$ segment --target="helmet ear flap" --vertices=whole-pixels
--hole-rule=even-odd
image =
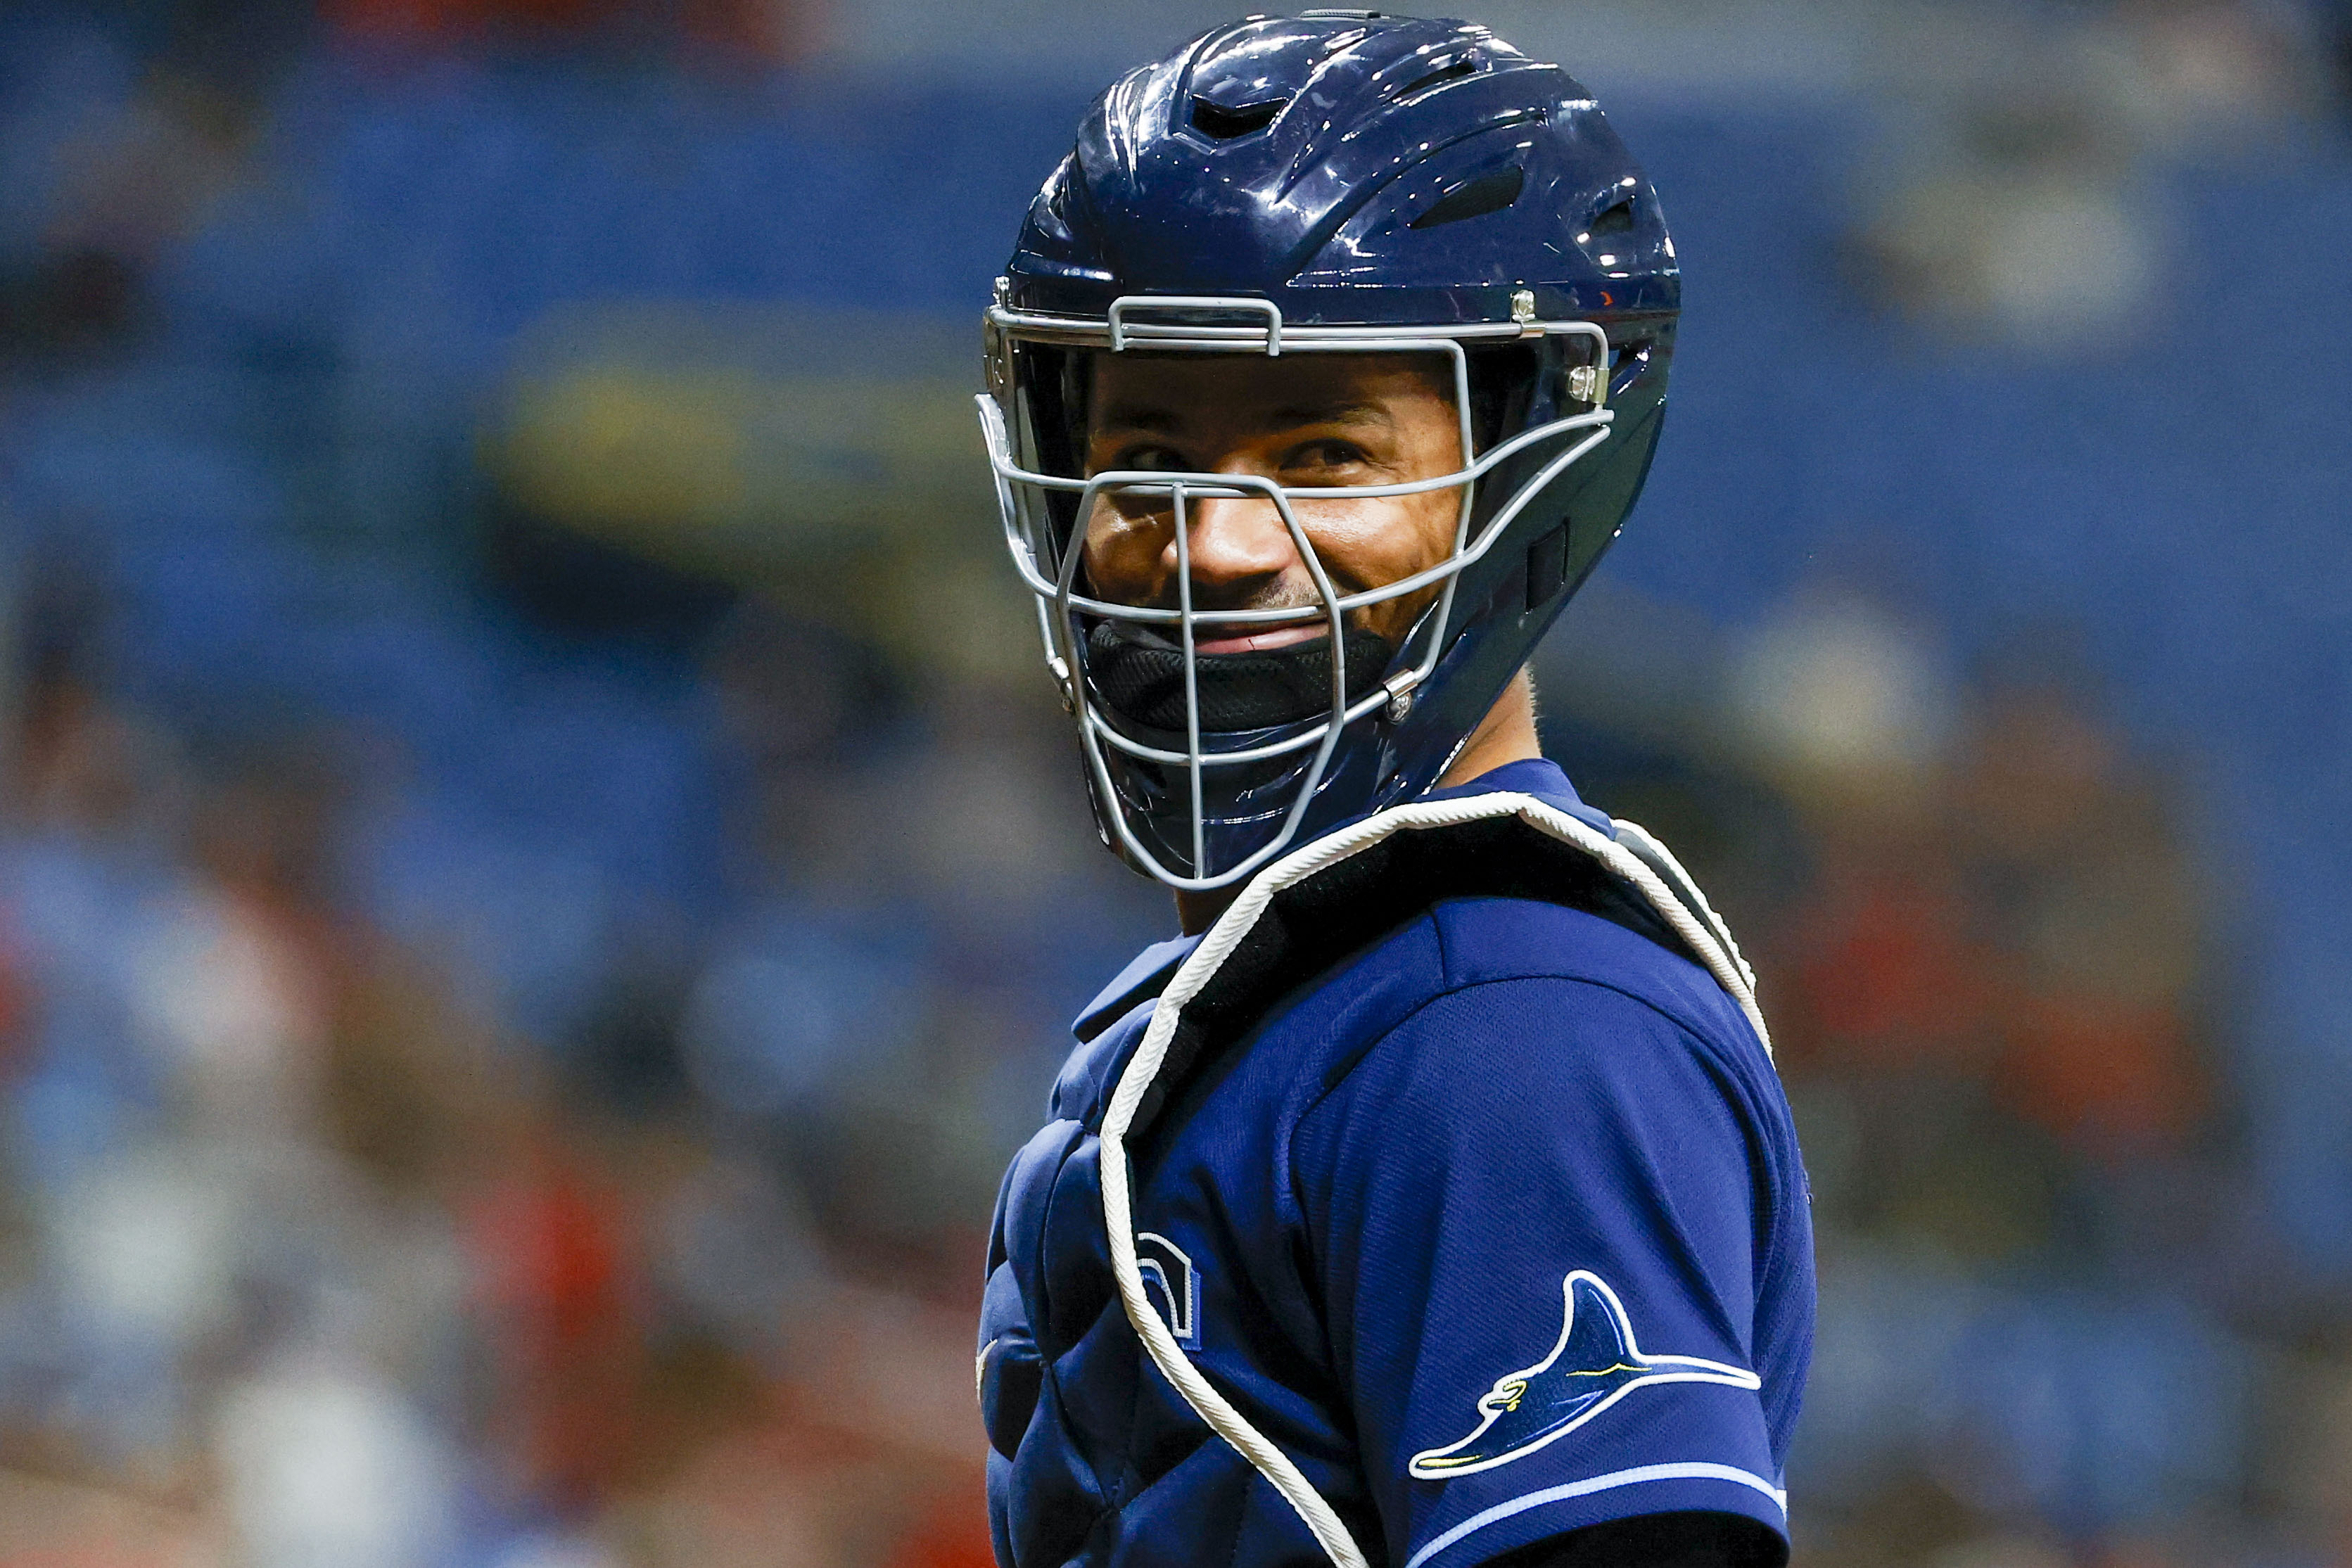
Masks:
[[[1456,601],[1450,637],[1486,614],[1500,614],[1530,625],[1548,622],[1604,555],[1646,478],[1662,414],[1662,376],[1654,376],[1672,339],[1663,332],[1601,353],[1591,337],[1564,335],[1470,350],[1475,427],[1482,452],[1491,444],[1486,421],[1497,418],[1496,439],[1585,413],[1593,406],[1590,392],[1614,383],[1607,401],[1615,416],[1607,442],[1520,499],[1560,448],[1549,443],[1521,449],[1502,460],[1483,480],[1472,535],[1477,538],[1499,507],[1517,506],[1491,563],[1464,580],[1485,580],[1486,591]]]
[[[1087,402],[1090,383],[1087,356],[1084,350],[1029,342],[1019,344],[1012,361],[1010,411],[1013,438],[1025,461],[1038,473],[1081,478],[1086,473]],[[1053,547],[1057,556],[1074,536],[1079,497],[1071,492],[1045,491],[1044,501],[1051,525]]]
[[[1565,581],[1571,590],[1580,585],[1615,539],[1620,522],[1630,511],[1647,480],[1664,413],[1662,400],[1653,400],[1646,406],[1621,405],[1612,441],[1594,455],[1599,460],[1580,474],[1573,470],[1560,477],[1573,482],[1562,487],[1561,515],[1568,525]]]
[[[1550,343],[1513,342],[1471,346],[1466,351],[1471,405],[1471,428],[1476,455],[1487,451],[1510,434],[1527,427],[1541,390],[1542,361],[1556,351]]]

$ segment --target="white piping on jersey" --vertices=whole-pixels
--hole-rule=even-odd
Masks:
[[[1740,1485],[1762,1493],[1774,1501],[1785,1520],[1788,1510],[1786,1492],[1751,1472],[1721,1464],[1692,1461],[1653,1465],[1609,1473],[1580,1481],[1541,1490],[1485,1510],[1435,1537],[1410,1558],[1404,1568],[1417,1568],[1436,1554],[1481,1529],[1548,1503],[1569,1500],[1625,1486],[1681,1479],[1716,1479]]]
[[[1634,888],[1700,959],[1738,1005],[1769,1056],[1771,1043],[1755,998],[1752,974],[1702,896],[1705,917],[1688,908],[1660,876],[1633,852],[1574,816],[1521,791],[1393,807],[1285,855],[1255,874],[1175,973],[1161,994],[1142,1041],[1117,1081],[1100,1130],[1103,1209],[1113,1269],[1126,1315],[1159,1370],[1207,1425],[1252,1464],[1294,1508],[1336,1568],[1369,1568],[1368,1561],[1335,1510],[1285,1453],[1248,1421],[1184,1354],[1169,1326],[1145,1296],[1132,1222],[1130,1176],[1124,1142],[1149,1088],[1160,1071],[1183,1008],[1201,991],[1256,924],[1276,894],[1397,833],[1514,816],[1559,841],[1583,851]],[[1687,883],[1678,864],[1637,827],[1621,822],[1617,831],[1636,835]]]

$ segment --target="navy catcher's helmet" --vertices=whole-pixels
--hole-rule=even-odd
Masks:
[[[1655,193],[1583,87],[1473,25],[1324,9],[1216,28],[1108,89],[1034,203],[985,323],[988,393],[979,399],[1012,554],[1038,604],[1048,664],[1078,722],[1093,801],[1105,840],[1138,868],[1181,890],[1232,885],[1284,850],[1432,786],[1611,542],[1640,489],[1658,435],[1679,301],[1679,274]],[[1468,466],[1414,485],[1316,492],[1233,474],[1084,471],[1086,362],[1090,352],[1244,354],[1425,352],[1448,367]],[[1143,494],[1173,507],[1181,555],[1188,498],[1262,495],[1277,509],[1321,595],[1308,607],[1199,614],[1201,623],[1322,622],[1330,632],[1295,655],[1197,655],[1187,570],[1176,607],[1141,608],[1095,598],[1081,570],[1081,521],[1102,495]],[[1336,593],[1290,507],[1292,497],[1396,494],[1458,491],[1462,505],[1452,557],[1405,581],[1348,596]],[[1364,605],[1434,588],[1435,597],[1395,648],[1349,620]]]

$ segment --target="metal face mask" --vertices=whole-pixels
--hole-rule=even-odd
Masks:
[[[1031,206],[984,325],[988,392],[979,402],[1009,550],[1036,601],[1047,663],[1078,726],[1086,773],[1103,840],[1138,869],[1181,891],[1232,886],[1284,851],[1434,785],[1617,532],[1639,492],[1660,428],[1680,298],[1679,270],[1654,193],[1583,86],[1470,24],[1313,11],[1217,27],[1108,89]],[[1157,469],[1087,472],[1087,363],[1121,356],[1230,356],[1236,371],[1306,355],[1425,355],[1452,393],[1462,465],[1405,483],[1309,488],[1248,475]],[[1238,498],[1262,501],[1286,533],[1313,591],[1311,603],[1239,611],[1200,592],[1192,556],[1196,509]],[[1314,543],[1318,510],[1415,493],[1451,497],[1450,548],[1392,581],[1334,574]],[[1166,601],[1118,603],[1086,576],[1085,531],[1098,505],[1156,512],[1171,525],[1176,565]],[[1315,628],[1296,648],[1245,657],[1200,648],[1254,628]]]
[[[1535,321],[1532,295],[1520,296],[1517,320],[1433,328],[1285,327],[1279,308],[1265,299],[1135,298],[1115,300],[1098,324],[993,306],[986,319],[1003,388],[979,400],[1011,556],[1036,601],[1047,662],[1076,721],[1097,813],[1127,860],[1171,887],[1202,891],[1239,882],[1298,839],[1349,736],[1379,753],[1440,664],[1465,571],[1481,561],[1534,497],[1607,437],[1613,414],[1605,405],[1608,334],[1591,321]],[[1475,452],[1470,346],[1523,342],[1551,371],[1567,411],[1495,443],[1454,471],[1396,484],[1303,488],[1255,476],[1155,469],[1081,472],[1082,430],[1043,433],[1034,423],[1038,377],[1057,378],[1065,408],[1087,351],[1276,357],[1286,354],[1430,354],[1445,368],[1462,453]],[[1395,581],[1342,594],[1300,518],[1297,502],[1365,500],[1439,492],[1456,496],[1452,545],[1443,559]],[[1276,511],[1315,588],[1314,604],[1272,609],[1196,608],[1191,515],[1203,499],[1262,497]],[[1176,602],[1171,608],[1118,603],[1093,592],[1083,570],[1085,533],[1098,503],[1126,499],[1172,514]],[[1213,636],[1293,627],[1316,630],[1315,640],[1269,653],[1202,655],[1197,645]],[[1396,645],[1364,628],[1364,613],[1378,604],[1434,593]],[[1535,461],[1496,505],[1480,507],[1481,488],[1522,454]]]

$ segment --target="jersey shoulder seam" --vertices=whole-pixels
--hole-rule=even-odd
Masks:
[[[1709,1055],[1724,1056],[1724,1049],[1675,1012],[1639,992],[1598,977],[1537,971],[1519,974],[1484,977],[1436,990],[1341,1057],[1324,1071],[1322,1087],[1302,1105],[1291,1125],[1301,1127],[1334,1095],[1375,1051],[1429,1008],[1454,997],[1488,987],[1547,981],[1587,987],[1617,994],[1661,1018]]]
[[[1445,925],[1438,912],[1447,904],[1475,902],[1522,903],[1596,922],[1640,941],[1654,956],[1687,969],[1690,977],[1706,994],[1732,1006],[1730,1014],[1711,1023],[1665,985],[1634,986],[1587,970],[1571,972],[1556,959],[1549,966],[1482,976],[1447,988],[1456,991],[1477,984],[1549,979],[1589,984],[1621,994],[1664,1017],[1730,1064],[1748,1046],[1761,1046],[1733,998],[1695,957],[1596,911],[1568,904],[1502,894],[1443,900],[1424,913],[1433,925],[1441,956],[1447,953]],[[1434,995],[1420,1005],[1438,999]]]
[[[1598,978],[1538,972],[1519,975],[1488,977],[1434,991],[1327,1069],[1324,1082],[1290,1120],[1281,1144],[1281,1180],[1285,1183],[1293,1212],[1302,1217],[1310,1212],[1297,1161],[1301,1134],[1310,1119],[1335,1097],[1353,1072],[1371,1053],[1427,1009],[1448,998],[1487,987],[1537,981],[1557,981],[1615,993],[1659,1016],[1705,1055],[1720,1057],[1724,1052],[1680,1019],[1648,998]],[[1727,1091],[1724,1098],[1743,1132],[1753,1119],[1753,1110]],[[1308,1252],[1317,1250],[1309,1237]],[[1319,1268],[1319,1260],[1309,1266]]]

